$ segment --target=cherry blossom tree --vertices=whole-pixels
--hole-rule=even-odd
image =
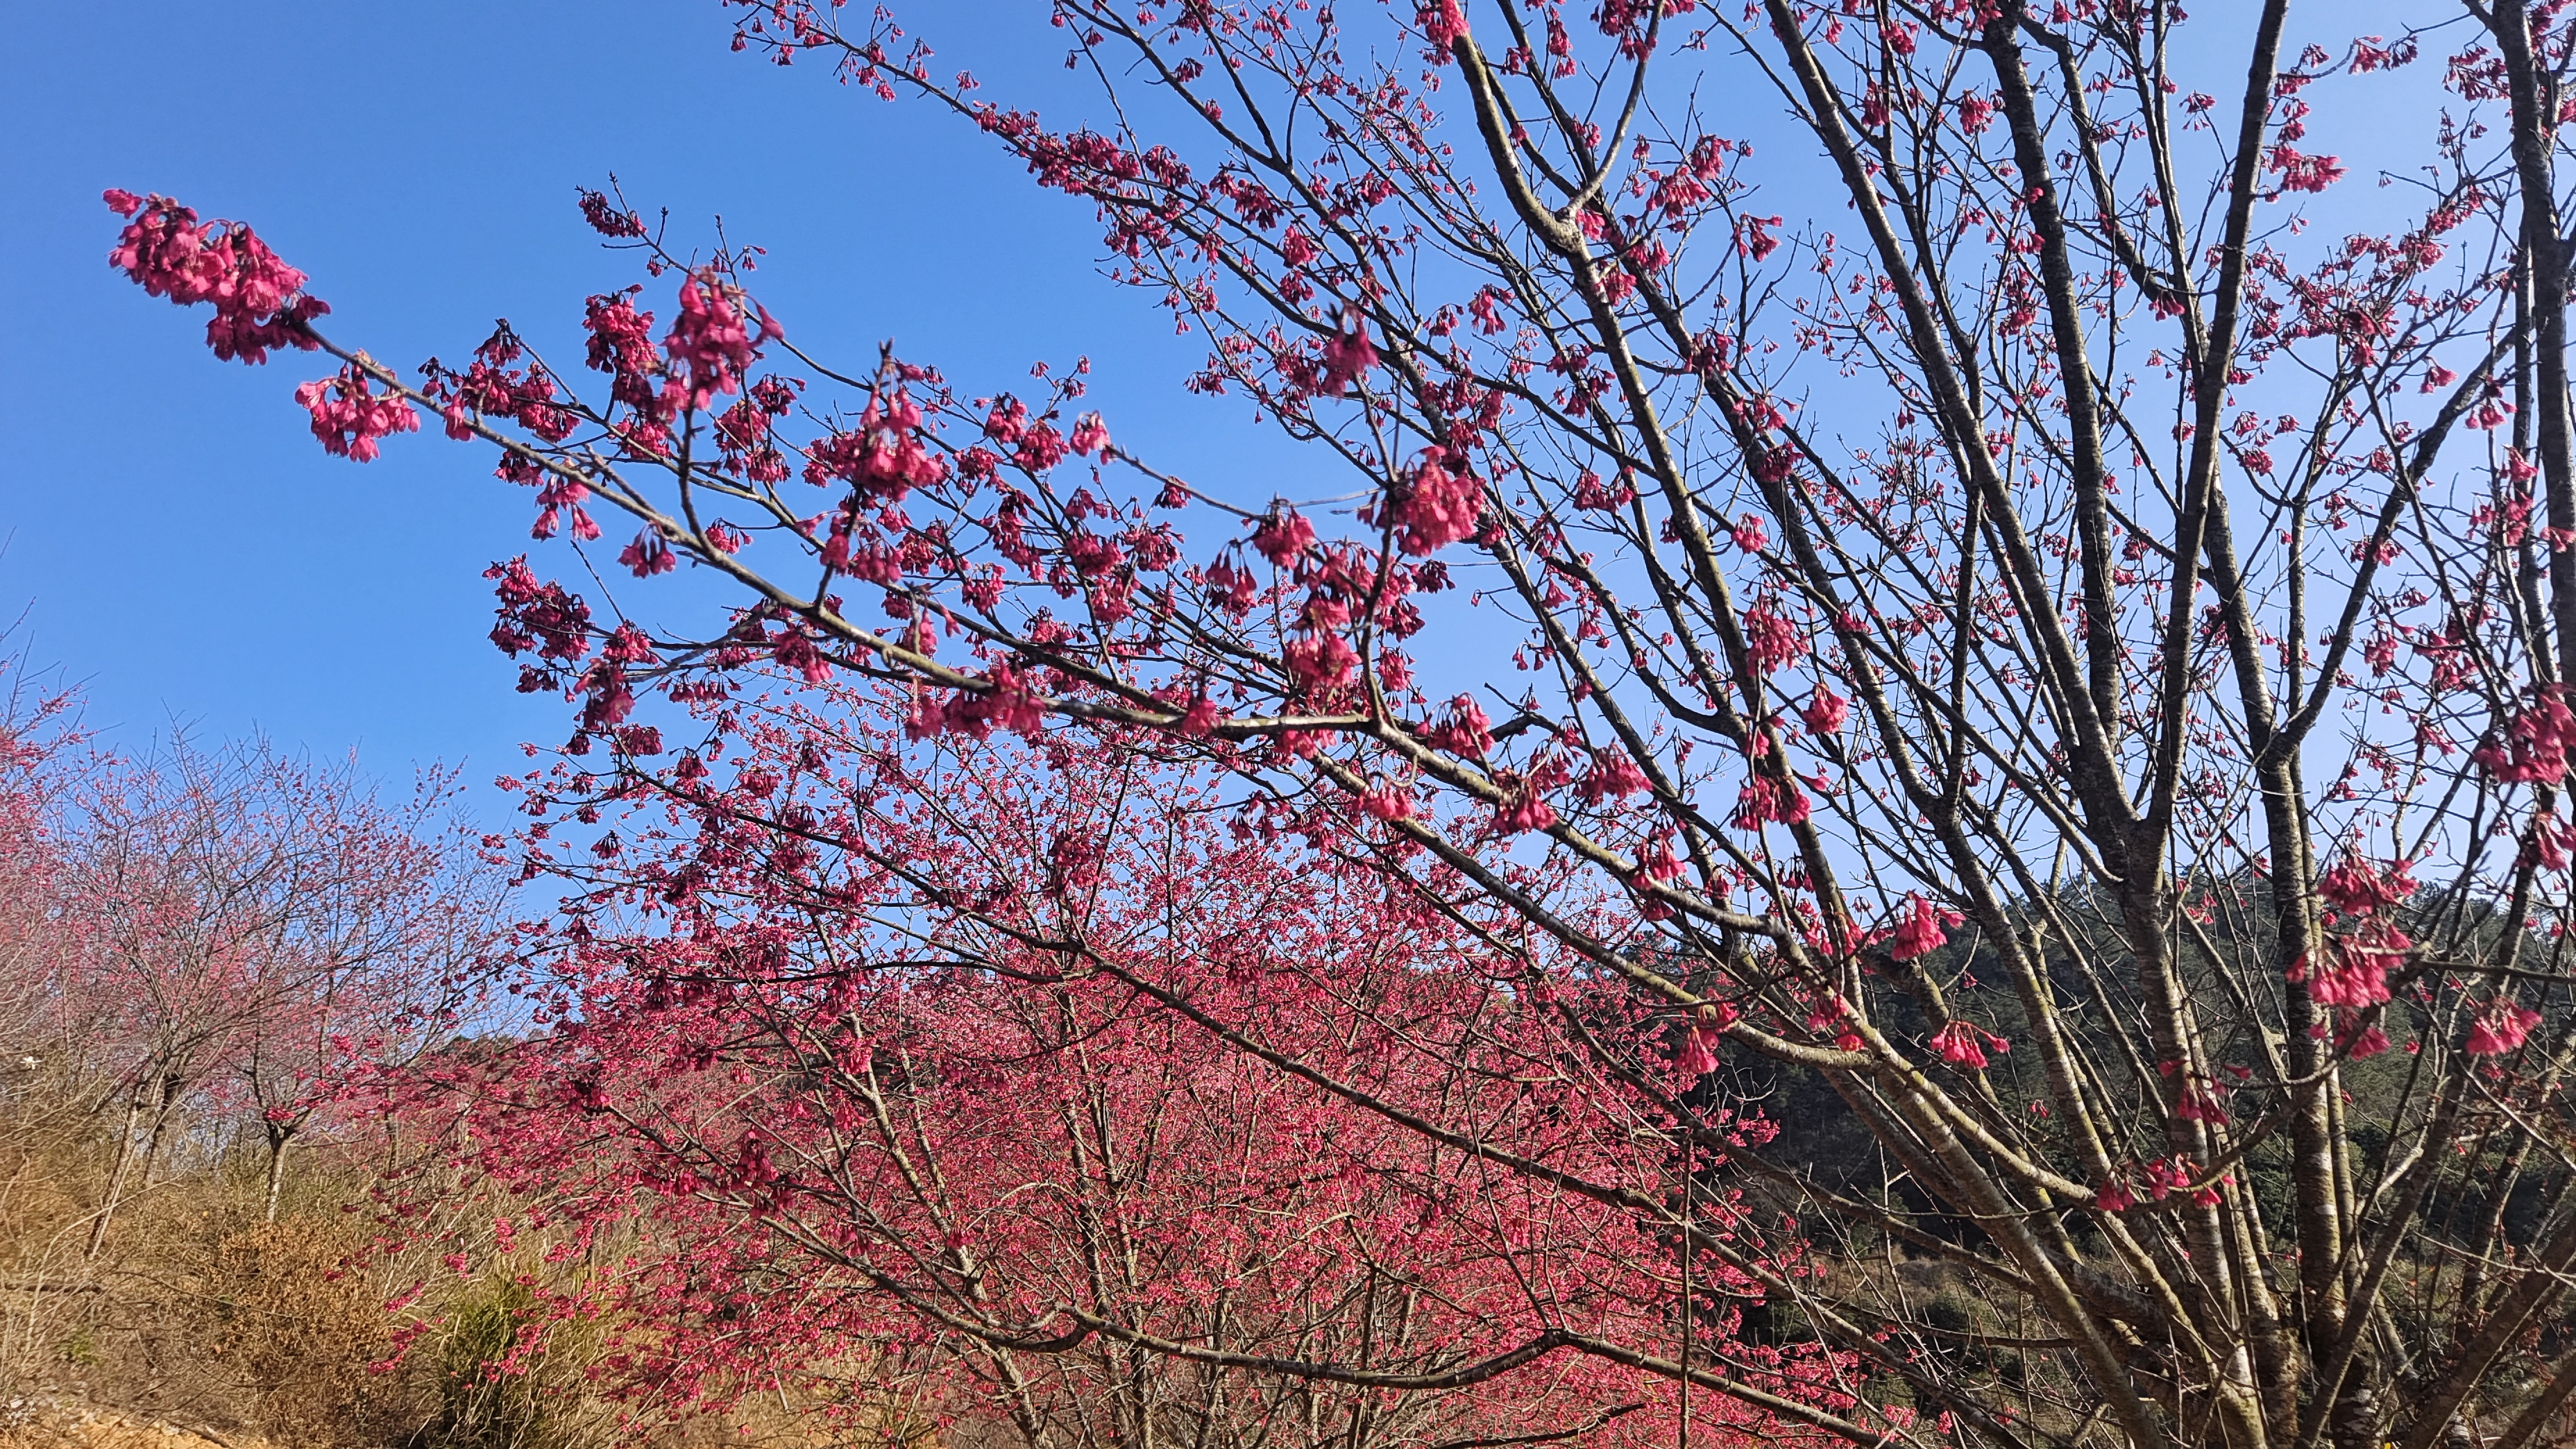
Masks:
[[[36,1084],[65,1070],[69,1045],[82,1037],[77,1022],[65,1011],[64,970],[81,952],[64,938],[76,925],[61,908],[60,855],[46,825],[68,782],[65,762],[80,757],[75,694],[41,690],[18,656],[0,660],[0,1087],[22,1132],[56,1106]]]
[[[739,4],[738,45],[954,115],[1099,219],[1115,267],[1209,343],[1196,390],[1236,398],[1350,473],[1351,513],[1182,481],[1114,441],[1076,370],[981,395],[889,350],[857,362],[790,335],[752,295],[749,253],[695,250],[609,192],[582,210],[645,278],[587,299],[581,366],[553,367],[505,325],[466,363],[401,374],[327,334],[304,280],[246,228],[123,191],[114,264],[157,295],[212,304],[219,356],[326,351],[341,368],[297,392],[325,448],[361,461],[428,412],[535,493],[536,533],[653,579],[686,562],[739,592],[721,621],[572,591],[523,558],[495,566],[502,647],[579,708],[565,776],[529,787],[542,829],[575,834],[656,799],[796,849],[823,807],[712,772],[740,756],[754,691],[871,680],[922,753],[1018,736],[1183,773],[1252,839],[1452,923],[1516,1011],[1607,989],[1618,1021],[1660,1020],[1672,1071],[1704,1081],[1610,1158],[1562,1168],[1485,1140],[1473,1091],[1421,1111],[1365,1086],[1378,1057],[1229,1016],[1218,981],[1166,981],[1108,940],[1029,932],[955,855],[926,849],[907,902],[1115,981],[1224,1047],[1435,1147],[1477,1156],[1477,1195],[1627,1205],[1644,1164],[1705,1150],[1760,1191],[1703,1234],[1686,1191],[1660,1210],[1677,1270],[1710,1255],[1859,1377],[1852,1403],[1801,1398],[1798,1421],[1858,1443],[2522,1446],[2564,1433],[2576,1176],[2568,1160],[2568,663],[2576,658],[2576,453],[2568,435],[2566,211],[2555,179],[2571,17],[2525,0],[2398,4],[2379,35],[2269,0],[2190,20],[2159,0],[1431,1],[1312,8],[1190,0],[1030,5],[1115,103],[1102,125],[1058,128],[932,64],[941,12]],[[1657,1099],[1642,1035],[1582,1031],[1563,1015],[1587,1114]],[[1065,1298],[1009,1348],[1118,1341],[1186,1361],[1212,1351]],[[1650,1370],[1748,1409],[1769,1389],[1688,1333],[1693,1292],[1674,1283],[1681,1348]],[[1394,1391],[1419,1384],[1365,1337],[1263,1373]],[[860,724],[805,724],[822,779]],[[709,879],[673,864],[662,908],[688,919]],[[1757,1096],[1786,1128],[1767,1144],[1728,1137]],[[758,1223],[771,1188],[706,1199]],[[1253,920],[1286,936],[1315,924],[1286,902]],[[1794,1234],[1820,1278],[1777,1273]]]
[[[265,1148],[264,1217],[273,1222],[278,1215],[290,1148],[323,1129],[344,1129],[369,1114],[360,1084],[405,1068],[453,1040],[487,996],[493,958],[502,950],[508,917],[499,879],[455,838],[425,831],[415,820],[381,863],[400,866],[303,928],[326,943],[317,956],[329,966],[277,972],[241,1040],[224,1085],[256,1123]]]
[[[1359,860],[1318,859],[1229,825],[1222,796],[1130,750],[994,742],[907,746],[893,711],[825,689],[771,711],[721,705],[738,730],[723,772],[601,838],[548,850],[547,874],[584,886],[536,1000],[540,1033],[519,1049],[418,1073],[405,1099],[407,1129],[509,1190],[525,1221],[574,1242],[613,1232],[627,1266],[578,1307],[633,1326],[627,1372],[662,1396],[717,1403],[790,1374],[859,1377],[842,1409],[880,1413],[891,1382],[929,1418],[1010,1425],[1029,1444],[1399,1444],[1493,1438],[1663,1444],[1674,1436],[1679,1364],[1730,1377],[1738,1397],[1698,1405],[1702,1434],[1819,1441],[1862,1405],[1849,1355],[1744,1337],[1743,1306],[1812,1278],[1803,1243],[1745,1215],[1724,1154],[1773,1130],[1704,1104],[1708,1142],[1663,1150],[1699,1072],[1675,1066],[1661,1012],[1581,963],[1543,973]],[[1696,1344],[1679,1336],[1675,1220],[1735,1248],[1695,1254]],[[567,769],[525,782],[548,795],[583,788]],[[407,1218],[434,1220],[448,1187],[439,1177]]]
[[[274,1217],[289,1148],[326,1100],[343,1069],[438,1038],[472,974],[452,948],[474,938],[475,900],[436,833],[445,785],[433,779],[411,802],[385,803],[349,766],[317,766],[259,745],[209,752],[180,739],[155,758],[105,761],[84,773],[59,814],[60,898],[78,948],[54,987],[82,1027],[81,1048],[110,1086],[104,1110],[121,1113],[105,1195],[89,1221],[88,1254],[95,1259],[124,1200],[150,1182],[157,1157],[191,1113],[215,1123],[246,1115],[266,1144],[266,1211]]]

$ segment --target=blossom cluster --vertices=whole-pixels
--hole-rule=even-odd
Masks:
[[[208,321],[207,342],[219,359],[259,364],[273,348],[317,349],[308,323],[331,310],[327,303],[302,291],[307,276],[284,262],[243,223],[202,221],[194,210],[165,197],[110,189],[103,194],[109,209],[128,219],[108,260],[152,295],[182,306],[208,303],[216,314]]]

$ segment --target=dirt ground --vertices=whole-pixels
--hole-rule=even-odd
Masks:
[[[275,1449],[267,1439],[72,1403],[35,1399],[0,1404],[0,1449]]]

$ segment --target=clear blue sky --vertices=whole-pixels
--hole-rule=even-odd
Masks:
[[[10,0],[0,57],[0,247],[12,293],[0,355],[0,621],[26,611],[15,642],[85,686],[91,722],[136,745],[173,722],[335,754],[354,747],[382,775],[443,759],[480,781],[517,766],[520,741],[561,739],[565,707],[513,694],[514,668],[490,647],[486,564],[526,548],[527,496],[488,478],[489,457],[430,435],[395,439],[383,461],[362,468],[321,454],[289,394],[315,367],[298,355],[255,369],[215,363],[199,341],[204,318],[147,298],[103,264],[116,227],[97,197],[103,186],[160,191],[256,226],[335,308],[333,334],[401,364],[467,352],[498,315],[565,357],[584,294],[624,284],[633,273],[578,221],[573,190],[617,174],[637,202],[670,208],[676,237],[701,236],[720,213],[732,238],[772,248],[757,287],[800,343],[863,362],[887,335],[969,388],[1007,386],[1035,359],[1095,358],[1099,399],[1123,441],[1246,502],[1299,493],[1302,460],[1232,403],[1190,399],[1177,384],[1202,355],[1144,295],[1112,286],[1092,270],[1098,232],[1086,206],[1042,192],[972,131],[920,104],[884,105],[807,64],[788,71],[728,50],[728,14],[712,0],[541,0],[537,3],[141,3],[109,9]],[[1059,37],[1014,0],[915,0],[948,64],[970,63],[1015,101],[1035,94],[1052,123],[1076,120],[1092,103],[1063,76]],[[2305,25],[2338,41],[2389,6],[2308,8]],[[2378,203],[2364,180],[2336,200],[2366,210]]]
[[[727,14],[710,0],[545,0],[541,3],[40,5],[12,0],[0,65],[0,247],[13,295],[0,354],[0,620],[26,611],[15,642],[85,686],[89,721],[136,745],[176,721],[225,737],[253,730],[399,778],[416,762],[461,762],[477,781],[517,765],[520,740],[562,738],[566,707],[513,694],[514,667],[489,646],[488,562],[526,549],[527,496],[488,477],[489,458],[429,434],[398,439],[365,468],[321,454],[289,394],[316,367],[297,354],[254,368],[216,363],[200,342],[204,316],[149,299],[104,265],[116,223],[97,198],[103,186],[160,191],[255,226],[334,305],[333,334],[401,364],[464,353],[504,314],[562,358],[584,295],[629,281],[630,260],[602,253],[573,208],[574,189],[617,173],[634,199],[671,208],[675,236],[701,235],[719,213],[733,239],[771,247],[758,289],[800,342],[863,361],[884,336],[968,386],[1008,386],[1036,358],[1094,357],[1101,401],[1121,433],[1195,478],[1229,475],[1243,492],[1293,491],[1294,457],[1249,430],[1241,405],[1191,400],[1176,385],[1200,355],[1141,295],[1104,282],[1091,267],[1099,235],[1086,207],[1043,194],[975,134],[915,103],[891,106],[833,84],[821,67],[779,68],[729,51]],[[1012,27],[1039,48],[962,57],[1058,92],[1061,54],[1042,25]],[[1016,7],[947,0],[924,11],[946,23]]]

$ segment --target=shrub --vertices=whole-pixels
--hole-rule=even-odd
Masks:
[[[308,1218],[291,1218],[224,1233],[213,1242],[206,1266],[200,1302],[200,1341],[250,1397],[258,1422],[303,1440],[352,1443],[373,1441],[411,1413],[400,1382],[370,1368],[391,1351],[389,1321],[370,1278],[351,1261],[364,1248],[335,1224]]]

